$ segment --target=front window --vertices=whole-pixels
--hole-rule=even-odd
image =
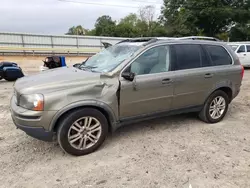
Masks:
[[[122,43],[115,45],[102,50],[102,51],[96,54],[90,58],[78,68],[83,69],[89,69],[94,72],[102,72],[104,73],[112,71],[113,69],[119,65],[125,60],[130,57],[141,47],[142,43]]]
[[[158,46],[153,48],[152,48],[143,53],[143,54],[134,61],[128,69],[131,69],[127,71],[129,71],[134,73],[137,75],[153,74],[165,72],[169,71],[170,61],[170,47],[168,46]]]
[[[241,45],[238,50],[237,53],[242,53],[246,52],[245,47],[245,45]]]

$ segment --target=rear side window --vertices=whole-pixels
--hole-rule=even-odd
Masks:
[[[178,45],[174,45],[174,46],[176,57],[175,64],[174,62],[173,69],[176,70],[182,70],[187,69],[200,68],[202,65],[202,58],[201,49],[200,45],[185,44],[182,44]]]
[[[250,45],[245,46],[247,47],[247,52],[250,52]]]
[[[227,65],[228,65],[232,64],[232,60],[230,56],[226,50],[222,47],[221,46],[209,45],[205,45],[205,47],[207,50],[210,57],[212,61],[214,66]]]

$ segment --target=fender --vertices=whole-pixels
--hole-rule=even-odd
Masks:
[[[115,125],[117,121],[117,117],[111,107],[107,104],[97,100],[84,100],[82,101],[78,101],[70,104],[66,106],[59,110],[53,118],[50,123],[49,129],[51,132],[55,126],[57,121],[61,116],[62,115],[66,112],[71,110],[75,108],[82,107],[90,106],[95,107],[101,108],[102,109],[106,112],[107,112],[110,123],[110,125],[113,131],[115,129]]]
[[[211,92],[208,93],[206,97],[205,95],[205,101],[203,102],[207,102],[206,101],[211,94],[217,90],[224,87],[230,88],[232,91],[232,95],[234,90],[233,89],[233,83],[231,81],[227,80],[224,81],[222,81],[220,82],[215,84],[213,88],[212,87]]]

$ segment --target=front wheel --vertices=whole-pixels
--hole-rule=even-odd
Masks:
[[[200,119],[208,123],[215,123],[219,122],[223,119],[227,112],[228,111],[229,99],[228,95],[224,92],[220,90],[216,91],[210,95],[205,104],[202,110],[199,115]]]
[[[108,132],[108,124],[107,120],[103,114],[99,111],[95,109],[89,108],[83,108],[85,109],[80,109],[72,112],[68,114],[62,119],[61,124],[57,133],[57,138],[60,145],[63,150],[68,153],[72,155],[79,156],[88,154],[93,152],[101,146],[105,140],[107,136]]]

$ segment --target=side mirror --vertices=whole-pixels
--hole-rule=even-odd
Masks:
[[[73,67],[78,68],[81,64],[82,63],[77,63],[73,65]]]
[[[131,81],[133,81],[135,76],[135,74],[131,72],[123,72],[121,76],[125,79]]]

